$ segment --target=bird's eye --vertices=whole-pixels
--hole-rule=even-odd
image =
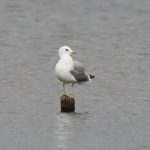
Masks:
[[[69,51],[67,48],[66,51]]]

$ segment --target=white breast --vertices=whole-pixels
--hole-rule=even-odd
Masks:
[[[58,79],[63,82],[66,83],[74,83],[76,82],[75,78],[71,75],[70,71],[73,67],[73,62],[72,58],[68,55],[63,56],[61,59],[60,59],[56,65],[55,69],[55,73],[56,73]]]

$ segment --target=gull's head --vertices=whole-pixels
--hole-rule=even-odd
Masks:
[[[58,54],[59,52],[59,56],[60,58],[64,55],[68,55],[77,54],[77,53],[73,51],[70,47],[66,46],[64,46],[60,48]]]

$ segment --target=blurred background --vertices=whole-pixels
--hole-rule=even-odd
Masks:
[[[150,49],[150,0],[0,0],[0,150],[7,150],[93,150],[150,150]],[[59,99],[63,92],[62,85],[57,79],[54,72],[55,65],[58,60],[58,49],[64,45],[68,45],[79,54],[73,58],[82,62],[88,72],[97,76],[90,84],[79,86],[75,86],[74,93],[76,100],[76,112],[68,114],[66,113],[60,113],[60,103]],[[68,86],[66,91],[70,92],[70,87]]]

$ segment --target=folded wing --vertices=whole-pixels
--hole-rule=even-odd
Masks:
[[[73,67],[72,71],[71,69],[70,72],[75,78],[77,82],[84,82],[89,80],[89,76],[85,71],[84,67],[83,66],[80,62],[75,61]]]

